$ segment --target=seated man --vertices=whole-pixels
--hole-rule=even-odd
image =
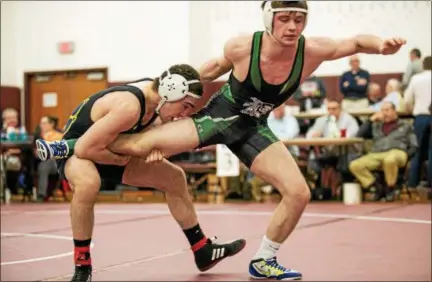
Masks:
[[[270,114],[267,120],[268,125],[274,134],[281,140],[293,139],[299,135],[300,131],[299,125],[297,120],[294,116],[287,113],[287,107],[284,103],[282,105],[273,110]],[[293,156],[298,156],[298,147],[296,146],[287,147]]]
[[[346,137],[354,137],[357,133],[359,129],[358,123],[354,117],[343,110],[339,101],[331,99],[326,103],[328,114],[317,119],[312,127],[308,131],[306,136],[307,138],[328,137],[335,137],[339,136]],[[339,159],[337,148],[333,146],[320,147],[322,148],[315,147],[311,154],[310,167],[316,174],[320,175],[321,188],[331,188],[333,197],[338,195],[336,189],[338,186],[335,168],[337,166]],[[336,122],[337,134],[332,131],[331,120],[333,116]]]
[[[371,82],[368,88],[368,98],[370,103],[369,108],[369,109],[373,109],[377,106],[380,110],[381,103],[383,99],[384,95],[383,95],[381,87],[378,83],[372,82]]]
[[[399,111],[404,111],[405,109],[405,105],[401,94],[400,87],[400,82],[396,79],[392,78],[387,81],[387,82],[385,90],[385,97],[380,101],[375,103],[369,107],[371,109],[376,112],[380,111],[381,107],[382,102],[391,102],[396,106],[396,110]]]
[[[391,202],[394,198],[394,187],[396,183],[398,174],[398,169],[406,166],[408,158],[415,153],[417,146],[417,140],[412,125],[398,119],[396,108],[394,104],[390,102],[382,102],[381,111],[373,115],[369,121],[365,122],[359,130],[358,137],[366,137],[370,131],[373,142],[371,152],[351,162],[349,168],[352,173],[360,183],[363,189],[368,189],[376,194],[375,200],[378,200],[384,196]],[[381,168],[384,172],[386,184],[386,188],[381,187],[371,172]]]
[[[203,87],[199,79],[199,73],[189,65],[182,64],[172,66],[157,79],[146,78],[130,84],[112,87],[94,94],[82,102],[73,112],[67,124],[64,135],[64,139],[76,139],[75,148],[61,148],[60,142],[53,142],[54,146],[48,146],[48,142],[42,139],[36,141],[39,156],[43,161],[60,152],[68,151],[72,154],[62,159],[56,158],[60,176],[68,181],[74,193],[71,205],[71,218],[75,257],[75,273],[71,281],[91,281],[92,273],[92,262],[90,254],[90,246],[94,224],[94,207],[102,180],[109,180],[116,183],[139,187],[152,187],[163,190],[170,212],[181,227],[193,251],[196,265],[200,271],[206,271],[222,260],[241,251],[245,245],[245,240],[239,240],[225,244],[216,244],[206,237],[200,227],[187,186],[185,175],[181,168],[163,159],[159,150],[154,150],[145,158],[114,153],[108,149],[109,144],[122,133],[132,135],[145,130],[154,125],[154,121],[158,118],[164,123],[186,116],[188,112],[193,109],[203,93]]]

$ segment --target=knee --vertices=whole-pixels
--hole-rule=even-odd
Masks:
[[[349,163],[349,170],[353,173],[361,169],[362,167],[361,163],[359,161],[355,160]]]
[[[89,203],[93,204],[96,200],[99,190],[100,190],[101,182],[100,178],[96,177],[95,178],[91,178],[81,179],[77,181],[71,182],[70,184],[73,191],[73,196],[74,200],[76,200],[82,203]]]
[[[37,170],[39,175],[42,174],[48,174],[48,170],[49,171],[47,166],[45,162],[43,161],[39,163],[38,166]]]
[[[397,161],[395,157],[391,156],[388,156],[383,159],[383,167],[395,166],[396,165],[397,167]]]
[[[280,185],[281,189],[279,189],[280,192],[282,196],[282,201],[283,203],[285,199],[289,199],[291,203],[294,198],[296,202],[301,203],[305,205],[310,201],[311,195],[309,187],[303,177],[300,177],[302,178],[296,181],[290,181]]]
[[[165,191],[169,192],[170,195],[175,195],[179,196],[184,194],[184,193],[188,191],[187,186],[187,181],[185,172],[179,167],[175,166],[167,177],[169,177],[169,181],[164,181],[165,184],[166,182],[167,187],[162,187]]]

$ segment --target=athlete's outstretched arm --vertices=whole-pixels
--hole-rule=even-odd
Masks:
[[[312,47],[315,54],[320,54],[324,61],[330,61],[353,55],[359,53],[388,55],[396,53],[400,49],[402,45],[406,44],[406,40],[397,37],[385,40],[373,35],[358,35],[353,37],[341,40],[336,40],[329,38],[310,38]]]
[[[131,104],[127,98],[125,100],[114,107],[104,116],[95,122],[78,140],[75,146],[74,152],[77,157],[94,161],[94,162],[103,164],[124,165],[129,159],[129,157],[119,155],[114,153],[107,149],[107,146],[122,132],[132,127],[137,121],[139,117],[139,106],[134,100]],[[126,96],[130,96],[135,99],[132,95],[124,95]]]

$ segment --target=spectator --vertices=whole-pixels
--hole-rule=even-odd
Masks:
[[[18,193],[18,181],[22,167],[22,162],[20,157],[21,151],[19,148],[11,148],[1,153],[6,158],[5,165],[7,186],[14,195]],[[18,110],[11,108],[6,108],[2,114],[2,135],[7,137],[7,134],[11,132],[19,133],[19,119]]]
[[[398,175],[398,169],[406,166],[409,157],[413,155],[417,147],[417,140],[412,127],[410,124],[398,119],[397,111],[393,103],[389,102],[384,102],[381,107],[381,111],[373,115],[370,120],[364,123],[360,129],[358,135],[360,137],[365,137],[369,134],[372,138],[373,144],[369,153],[351,162],[349,168],[352,173],[360,183],[365,190],[375,193],[376,201],[386,195],[388,201],[394,200],[394,188],[396,184]],[[381,167],[385,176],[386,187],[382,187],[376,180],[371,171],[380,169]]]
[[[380,111],[382,103],[383,102],[390,102],[394,104],[396,108],[397,111],[401,112],[405,111],[405,104],[402,97],[400,90],[400,82],[396,79],[392,79],[394,78],[388,80],[385,91],[386,93],[385,97],[380,101],[371,105],[370,108],[376,112]],[[371,96],[377,96],[377,99],[378,98],[380,94],[372,94],[371,92]],[[380,90],[378,90],[378,93],[380,93]],[[372,82],[371,85],[373,85]]]
[[[56,160],[48,160],[46,161],[41,161],[38,165],[37,172],[38,170],[38,200],[46,200],[48,196],[47,194],[48,184],[49,175],[55,175],[57,172]],[[63,135],[63,134],[56,130],[57,126],[57,119],[53,117],[47,116],[43,116],[40,122],[40,138],[43,138],[44,140],[51,141],[61,140]]]
[[[344,73],[343,74],[340,80],[340,86],[339,84],[340,92],[343,94],[344,98],[342,102],[342,109],[346,111],[357,109],[363,109],[367,108],[369,104],[367,98],[367,91],[369,83],[370,77],[369,72],[365,70],[360,68],[360,61],[359,56],[355,55],[350,57],[350,62],[351,70]]]
[[[297,90],[293,98],[300,103],[300,111],[304,112],[309,110],[313,108],[320,108],[323,106],[323,102],[326,97],[326,89],[324,84],[322,80],[318,77],[314,75],[312,75],[304,81]]]
[[[330,116],[334,116],[336,118],[336,122],[339,129],[346,132],[346,137],[352,137],[356,135],[359,128],[358,124],[354,117],[349,114],[341,109],[341,105],[338,100],[330,99],[327,102],[327,108],[328,114],[320,117],[316,120],[314,124],[309,130],[306,135],[307,138],[320,137],[330,137],[331,133],[330,134],[329,126]]]
[[[430,147],[428,143],[431,133],[432,118],[430,109],[431,105],[431,79],[432,57],[429,56],[424,59],[423,64],[424,71],[413,76],[405,92],[405,102],[409,108],[413,108],[412,112],[415,118],[414,123],[414,129],[419,145],[415,155],[411,162],[408,184],[408,188],[416,188],[420,181],[421,164],[429,157],[428,174],[428,182],[431,183],[432,179],[432,147]]]
[[[287,113],[286,105],[282,103],[282,105],[278,107],[272,111],[268,118],[268,125],[274,134],[281,140],[293,139],[299,135],[300,131],[299,125],[297,119],[293,116]],[[289,150],[294,155],[298,155],[298,149],[295,147],[290,147]]]
[[[355,137],[359,128],[358,124],[355,118],[341,109],[341,105],[338,101],[329,99],[326,104],[327,106],[328,114],[317,119],[313,126],[309,130],[306,135],[307,138],[327,137],[331,137],[330,117],[334,116],[336,120],[336,124],[339,130],[346,132],[343,134],[347,137]],[[339,183],[339,176],[336,172],[336,168],[340,160],[338,148],[332,146],[320,147],[322,148],[315,147],[309,161],[309,168],[319,175],[320,175],[321,184],[322,188],[330,188],[333,196],[337,196],[338,191],[336,191]]]
[[[369,84],[368,91],[368,99],[370,104],[372,105],[369,107],[373,109],[377,107],[380,109],[381,108],[381,104],[380,104],[383,98],[381,87],[378,83],[373,82]]]
[[[410,51],[410,56],[409,54],[410,59],[410,63],[409,63],[405,72],[403,76],[402,82],[402,86],[403,90],[405,90],[409,84],[409,83],[411,79],[415,74],[419,73],[423,70],[422,66],[421,57],[421,52],[419,49],[415,48]]]

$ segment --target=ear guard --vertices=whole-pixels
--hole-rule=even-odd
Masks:
[[[160,109],[165,102],[173,102],[181,100],[187,96],[191,96],[197,99],[201,98],[200,96],[189,92],[189,85],[196,83],[202,83],[198,80],[188,80],[181,75],[177,74],[171,74],[167,69],[167,74],[164,78],[160,78],[160,84],[159,82],[158,92],[162,99],[159,104],[155,111],[158,113]]]
[[[308,10],[302,8],[290,7],[276,8],[272,8],[272,1],[267,1],[262,12],[263,14],[263,19],[265,28],[267,32],[271,35],[272,35],[273,27],[274,14],[277,12],[287,11],[291,11],[302,12],[306,14],[308,13]],[[301,0],[299,1],[285,1],[288,2],[301,2]]]

